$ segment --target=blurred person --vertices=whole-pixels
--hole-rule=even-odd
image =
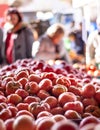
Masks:
[[[33,42],[32,54],[35,59],[40,60],[46,60],[44,61],[51,60],[65,60],[70,63],[70,59],[69,58],[66,50],[64,46],[63,40],[62,40],[64,36],[64,30],[61,24],[55,24],[51,26],[47,29],[47,30],[45,34],[40,37],[39,40],[34,43]]]
[[[73,19],[70,23],[70,28],[74,28],[75,26],[75,21]]]
[[[6,17],[11,26],[9,27],[11,27],[7,32],[4,37],[4,44],[3,46],[4,56],[6,63],[10,64],[11,63],[17,60],[18,59],[31,58],[32,56],[31,51],[32,53],[32,43],[34,42],[33,35],[33,34],[31,30],[28,26],[27,24],[23,23],[22,17],[18,10],[15,8],[9,8],[6,13]]]
[[[100,17],[98,17],[96,21],[97,25],[97,30],[96,30],[91,33],[90,34],[87,41],[86,48],[86,63],[87,65],[94,64],[92,65],[99,64],[100,64]]]
[[[72,19],[66,27],[66,35],[67,35],[71,32],[75,31],[76,29],[76,22],[73,20]]]
[[[78,29],[75,30],[76,33],[78,37],[82,38],[82,23],[81,21],[78,25]]]
[[[2,64],[3,60],[2,55],[2,51],[3,39],[3,31],[0,27],[0,64]]]
[[[79,38],[80,38],[86,43],[88,35],[89,35],[89,33],[86,29],[85,24],[84,22],[79,22],[78,25],[78,27],[75,31],[75,32]]]
[[[70,41],[70,54],[69,52],[71,59],[72,57],[72,60],[74,63],[79,62],[83,62],[84,61],[85,51],[85,44],[81,37],[75,32],[70,32],[68,36],[68,37]]]
[[[75,21],[73,19],[70,23],[70,24],[69,28],[70,32],[76,30]]]

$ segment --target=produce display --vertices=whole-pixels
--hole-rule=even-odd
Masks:
[[[72,66],[75,68],[80,69],[84,69],[84,71],[85,71],[90,75],[93,77],[100,78],[100,68],[98,64],[98,66],[94,65],[87,65],[87,66],[84,64],[76,63]]]
[[[14,63],[10,65],[4,66],[0,71],[0,130],[100,130],[100,119],[99,121],[100,115],[100,81],[91,77],[84,69],[76,69],[72,66],[63,61],[55,62],[50,65],[50,62],[46,63],[43,61],[35,61],[32,59],[25,59],[23,60],[19,60]]]

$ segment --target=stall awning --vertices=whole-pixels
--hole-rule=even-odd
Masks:
[[[84,6],[90,3],[94,2],[94,0],[72,0],[72,4],[74,8],[76,8]]]
[[[68,11],[70,7],[71,9],[71,1],[73,0],[53,0],[55,1],[49,0],[32,0],[33,1],[28,4],[29,5],[24,5],[20,7],[19,6],[19,10],[23,12],[38,11],[52,11],[52,10],[60,12],[60,11],[64,11],[63,12],[67,10]]]

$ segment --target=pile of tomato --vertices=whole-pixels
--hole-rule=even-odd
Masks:
[[[0,71],[0,130],[99,130],[100,126],[100,120],[99,122],[100,114],[100,84],[99,80],[94,79],[83,69],[76,69],[71,65],[68,64],[64,61],[60,62],[56,62],[51,65],[43,61],[35,61],[32,59],[26,59],[22,60],[19,60],[14,63],[10,65],[4,66]]]

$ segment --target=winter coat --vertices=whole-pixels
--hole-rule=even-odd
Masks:
[[[12,38],[14,43],[13,48],[13,62],[19,59],[30,58],[32,58],[32,45],[34,41],[33,34],[30,28],[29,28],[25,25],[20,25],[15,31],[12,35],[11,38],[11,40]],[[6,44],[4,41],[3,49],[3,53],[4,51],[3,55],[5,58],[6,61],[5,47],[6,49]],[[5,40],[6,40],[7,35],[6,33]]]

